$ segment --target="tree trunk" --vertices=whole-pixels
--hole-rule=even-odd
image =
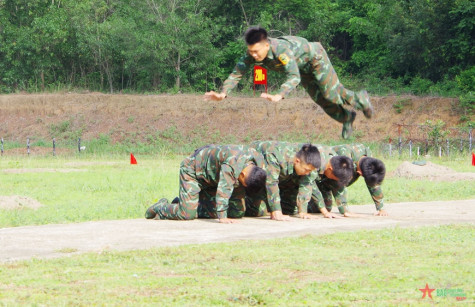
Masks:
[[[176,78],[176,82],[175,86],[178,91],[180,90],[181,83],[180,74],[180,64],[181,58],[179,53],[178,52],[178,57],[176,67],[177,76]]]

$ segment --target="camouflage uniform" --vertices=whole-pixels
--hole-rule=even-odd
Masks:
[[[187,220],[196,218],[199,210],[200,217],[226,218],[230,203],[232,207],[231,211],[244,212],[245,208],[244,201],[245,189],[239,181],[238,178],[243,169],[250,164],[263,168],[265,164],[262,156],[255,149],[242,145],[228,145],[223,146],[211,145],[199,149],[192,155],[181,162],[180,171],[179,202],[170,204],[164,198],[153,207],[157,219],[182,219]],[[240,217],[236,213],[234,217]],[[199,203],[202,206],[198,209]]]
[[[255,65],[259,65],[271,70],[285,73],[288,79],[281,86],[279,93],[285,98],[300,82],[314,101],[323,108],[328,115],[339,122],[345,123],[351,120],[351,112],[342,107],[348,105],[362,111],[370,105],[366,90],[357,94],[352,91],[348,90],[341,84],[325,50],[319,42],[309,42],[304,38],[293,36],[285,36],[277,38],[269,38],[270,47],[267,57],[261,62],[257,62],[253,57],[248,54],[240,58],[233,71],[223,85],[223,91],[227,94],[238,84],[242,77],[249,69]]]
[[[267,176],[266,183],[266,190],[259,194],[252,197],[246,195],[246,215],[251,216],[261,216],[265,214],[266,209],[270,212],[281,211],[285,214],[294,214],[294,212],[307,212],[307,205],[311,197],[313,183],[318,175],[316,170],[305,176],[300,176],[295,173],[294,166],[294,159],[297,152],[301,149],[302,145],[283,142],[269,141],[255,141],[250,146],[262,154],[265,160]]]
[[[309,205],[309,212],[315,213],[320,212],[319,208],[323,208],[324,205],[328,211],[331,211],[333,202],[332,197],[335,199],[339,212],[342,214],[349,211],[347,203],[347,187],[338,187],[335,181],[330,179],[323,175],[321,179],[316,182],[321,195],[317,193],[313,193],[312,200]],[[348,184],[348,186],[352,185],[360,176],[357,172],[357,166],[361,157],[371,157],[372,155],[370,149],[362,144],[356,144],[352,145],[339,145],[331,147],[331,148],[336,154],[349,157],[354,161],[354,172],[353,177]],[[382,209],[384,205],[381,185],[370,186],[368,184],[367,187],[378,211]]]

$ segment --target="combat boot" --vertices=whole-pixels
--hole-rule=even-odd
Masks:
[[[356,95],[358,95],[364,116],[369,119],[372,118],[372,117],[374,113],[374,109],[370,101],[369,96],[366,90],[362,90]]]
[[[169,201],[165,198],[163,198],[159,200],[159,201],[148,208],[145,214],[145,218],[148,219],[152,219],[156,217],[157,213],[157,209],[162,205],[167,203]]]
[[[356,113],[355,111],[351,111],[351,114],[349,120],[344,123],[343,124],[342,135],[343,139],[348,139],[351,135],[353,131],[353,123],[356,117]]]

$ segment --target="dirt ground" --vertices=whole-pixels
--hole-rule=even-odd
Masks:
[[[272,103],[260,98],[230,97],[220,102],[205,102],[202,95],[109,95],[93,93],[87,94],[70,94],[30,94],[0,95],[0,136],[7,140],[25,143],[27,138],[31,138],[31,142],[41,139],[66,138],[80,134],[84,140],[96,138],[100,135],[107,135],[112,141],[121,141],[127,139],[145,140],[151,135],[156,135],[157,131],[169,131],[170,139],[178,132],[185,138],[208,137],[212,140],[212,135],[229,136],[237,136],[237,141],[244,141],[250,139],[277,139],[282,136],[303,135],[310,137],[317,137],[321,140],[340,139],[341,125],[333,120],[307,96],[300,98],[289,98],[277,103]],[[372,98],[376,113],[374,119],[368,121],[359,111],[355,124],[355,135],[358,141],[376,141],[391,138],[395,139],[397,135],[397,124],[420,124],[428,120],[443,120],[450,127],[457,126],[460,116],[456,112],[457,100],[453,98],[446,98],[402,96],[376,97]],[[23,150],[11,154],[25,153]],[[401,112],[397,112],[397,104]],[[411,130],[404,133],[411,134]]]
[[[469,223],[475,226],[475,199],[473,200],[422,202],[414,202],[387,204],[388,217],[373,217],[375,210],[374,205],[353,206],[352,211],[363,216],[358,218],[326,219],[304,220],[293,218],[287,222],[278,222],[263,218],[245,218],[234,224],[221,224],[214,220],[201,219],[192,221],[152,220],[141,219],[89,222],[83,223],[17,227],[0,229],[0,262],[7,262],[37,258],[55,258],[89,252],[136,250],[187,244],[200,244],[216,242],[230,242],[240,240],[259,240],[310,234],[325,234],[366,229],[379,229],[391,227],[411,227],[463,223]]]
[[[404,161],[396,170],[392,172],[389,176],[394,177],[402,177],[410,179],[423,179],[433,181],[450,181],[448,182],[463,180],[473,180],[475,183],[475,173],[461,172],[456,172],[450,168],[432,163],[433,162],[428,161],[423,165],[417,165],[412,163],[408,161]]]
[[[22,208],[37,209],[43,206],[43,205],[36,200],[28,197],[16,195],[11,195],[13,196],[0,196],[0,209],[13,210],[17,210]]]

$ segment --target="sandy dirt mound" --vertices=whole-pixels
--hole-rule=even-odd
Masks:
[[[42,204],[35,200],[31,198],[22,196],[14,195],[12,196],[0,196],[0,209],[14,210],[17,209],[26,208],[35,209],[35,210],[43,206]]]
[[[44,168],[35,168],[33,169],[3,169],[2,171],[5,173],[17,174],[30,173],[46,173],[44,172],[51,173],[57,172],[59,173],[80,172],[84,172],[88,170],[84,169],[64,169]]]
[[[453,170],[447,167],[438,165],[428,161],[425,165],[417,165],[412,163],[408,161],[404,161],[391,175],[393,177],[401,177],[413,179],[424,179],[434,181],[448,181],[471,180],[475,180],[475,173],[460,173]]]

